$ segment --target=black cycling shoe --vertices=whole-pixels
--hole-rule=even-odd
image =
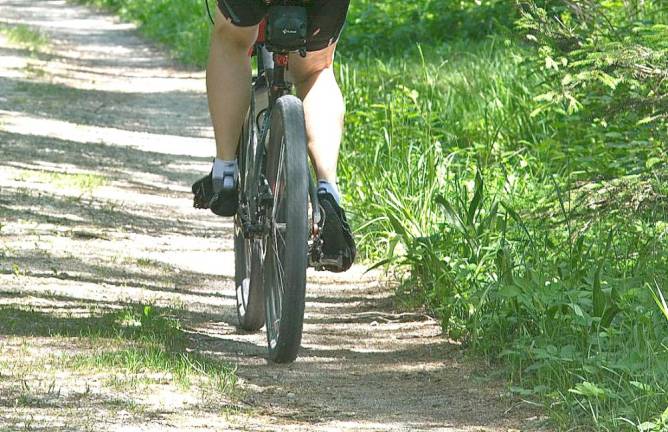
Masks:
[[[342,272],[348,270],[352,265],[356,256],[356,247],[352,233],[344,212],[331,194],[322,189],[318,191],[318,198],[322,213],[322,218],[319,224],[320,228],[322,243],[322,256],[319,260],[320,267],[331,272]]]
[[[193,207],[203,209],[210,209],[214,214],[226,217],[230,217],[236,214],[238,206],[238,191],[233,176],[229,178],[227,176],[223,179],[213,179],[212,172],[206,176],[195,182],[192,186],[192,191],[194,195]]]

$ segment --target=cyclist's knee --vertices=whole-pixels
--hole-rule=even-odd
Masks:
[[[216,13],[215,25],[212,37],[218,39],[218,42],[226,46],[243,51],[247,51],[252,47],[256,40],[258,32],[258,26],[241,27],[233,24],[218,10]]]

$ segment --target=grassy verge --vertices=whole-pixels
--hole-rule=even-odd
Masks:
[[[547,77],[530,62],[533,52],[510,41],[492,39],[482,43],[463,42],[427,52],[416,49],[413,56],[355,63],[341,70],[349,107],[344,176],[359,233],[370,256],[411,271],[401,288],[407,299],[425,304],[436,314],[451,337],[464,339],[474,351],[507,365],[515,391],[520,397],[543,404],[558,428],[588,427],[598,430],[664,430],[668,395],[668,326],[656,303],[668,280],[667,174],[653,165],[656,157],[665,162],[664,138],[653,137],[655,129],[628,125],[600,126],[592,131],[585,118],[551,112],[538,114],[540,85]]]
[[[511,23],[516,18],[510,13],[501,22],[495,18],[509,2],[456,2],[450,14],[435,14],[444,3],[436,1],[381,3],[361,0],[352,6],[349,31],[341,44],[339,78],[348,106],[346,138],[342,154],[341,181],[364,254],[370,260],[410,270],[401,288],[406,298],[429,307],[452,337],[464,340],[474,351],[506,366],[517,395],[543,405],[559,429],[632,430],[662,431],[668,429],[668,330],[663,299],[668,291],[668,182],[666,149],[665,80],[653,64],[661,64],[667,51],[660,21],[666,18],[654,1],[642,2],[652,13],[636,19],[656,22],[651,27],[634,24],[613,35],[595,33],[562,8],[557,10],[571,33],[534,49],[521,43]],[[205,60],[207,31],[201,8],[189,0],[175,4],[145,0],[95,0],[142,24],[144,31],[171,46],[182,58],[203,65]],[[606,2],[612,20],[602,24],[606,28],[623,23],[628,2]],[[526,25],[534,41],[542,31],[552,36],[538,12],[539,23]],[[180,28],[199,29],[198,38]],[[559,52],[570,46],[583,48],[572,52]],[[177,11],[189,9],[187,21]],[[558,1],[537,3],[564,5]]]
[[[171,317],[168,310],[160,310],[151,306],[137,305],[101,315],[96,314],[80,317],[64,317],[37,310],[5,307],[0,308],[0,333],[5,335],[24,336],[42,336],[68,338],[76,338],[72,344],[79,351],[52,359],[41,359],[52,367],[73,371],[96,371],[108,376],[107,383],[114,387],[132,388],[153,383],[174,384],[185,391],[193,387],[203,392],[207,392],[223,397],[233,397],[236,391],[236,377],[234,368],[227,364],[188,350],[188,341],[177,320]],[[39,364],[29,363],[38,371],[43,368]]]

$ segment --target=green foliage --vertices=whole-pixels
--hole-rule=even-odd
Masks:
[[[476,351],[508,364],[518,395],[543,401],[553,420],[564,428],[587,424],[602,430],[635,429],[645,421],[656,423],[668,397],[668,333],[663,316],[648,287],[664,286],[668,280],[668,234],[666,222],[666,126],[660,110],[666,94],[662,78],[652,81],[637,68],[639,52],[645,53],[650,70],[664,70],[666,51],[653,23],[635,24],[631,37],[645,45],[633,48],[629,42],[603,44],[600,37],[590,38],[594,24],[579,28],[577,43],[559,36],[553,27],[530,26],[527,13],[540,8],[524,4],[521,27],[539,46],[525,47],[515,40],[493,37],[474,44],[469,38],[435,48],[425,46],[408,56],[398,41],[397,54],[372,60],[360,59],[340,70],[348,107],[343,179],[363,243],[362,250],[379,262],[411,271],[399,289],[406,298],[424,303],[438,317],[451,337],[463,339]],[[568,14],[570,2],[541,2],[545,17]],[[384,42],[367,32],[375,46]]]
[[[356,0],[351,2],[351,11],[348,25],[343,40],[344,49],[366,52],[372,50],[377,54],[379,50],[393,52],[414,47],[416,43],[439,46],[448,41],[467,39],[479,39],[493,33],[504,31],[515,19],[517,11],[512,2],[505,0],[469,0],[447,1],[442,0],[392,1]]]
[[[668,106],[665,101],[668,90],[668,14],[659,2],[602,2],[587,0],[573,4],[566,2],[570,7],[542,9],[531,2],[524,3],[523,17],[519,22],[520,29],[526,31],[528,39],[536,43],[538,55],[533,59],[534,68],[543,70],[546,78],[536,99],[540,104],[533,115],[548,111],[565,116],[563,121],[570,126],[589,124],[589,128],[582,128],[568,141],[572,146],[617,147],[619,151],[610,153],[614,158],[604,165],[609,171],[599,173],[607,176],[639,171],[638,162],[650,168],[665,165],[667,158],[664,144],[668,135]],[[639,152],[646,156],[644,160],[638,160]]]
[[[668,320],[668,304],[660,287],[656,285],[656,290],[652,289],[652,295],[657,305],[666,319]]]
[[[341,68],[339,76],[347,103],[346,130],[344,148],[342,152],[341,182],[353,205],[364,211],[363,218],[368,224],[360,228],[360,234],[368,239],[365,250],[372,255],[381,249],[378,244],[396,242],[396,236],[428,237],[440,210],[434,206],[435,198],[452,187],[456,177],[467,179],[473,176],[475,163],[480,157],[481,169],[501,161],[528,165],[516,137],[531,133],[530,114],[533,104],[529,86],[533,78],[526,78],[518,67],[525,53],[510,46],[510,42],[493,39],[479,44],[461,42],[426,51],[421,50],[407,58],[365,59]],[[387,219],[387,207],[398,210],[396,219],[406,226],[405,231],[397,230]]]

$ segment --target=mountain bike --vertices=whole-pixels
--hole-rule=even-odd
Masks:
[[[321,241],[319,235],[320,210],[318,203],[316,184],[309,168],[303,106],[301,100],[291,94],[292,84],[286,80],[290,52],[306,56],[307,13],[305,7],[276,5],[270,7],[266,18],[261,25],[257,41],[251,53],[256,64],[251,87],[252,94],[250,107],[243,126],[238,151],[240,176],[239,187],[239,205],[235,221],[235,280],[239,327],[251,331],[257,331],[266,323],[269,359],[279,364],[296,360],[301,343],[305,301],[306,271],[309,264],[317,268],[322,266]]]

